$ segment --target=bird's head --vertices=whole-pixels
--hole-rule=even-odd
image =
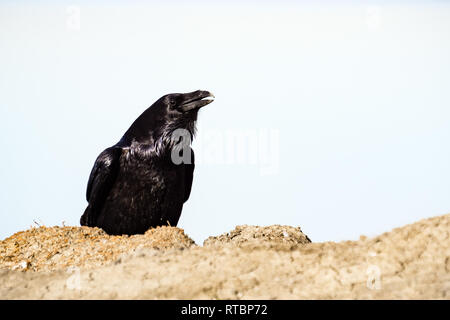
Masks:
[[[162,101],[165,105],[169,114],[183,116],[189,115],[196,114],[201,107],[205,106],[214,101],[214,95],[207,91],[198,90],[193,92],[187,93],[175,93],[166,95],[161,98]]]
[[[192,136],[195,134],[195,120],[196,122],[199,109],[214,101],[214,95],[208,91],[197,90],[189,93],[174,93],[166,95],[160,98],[160,103],[165,107],[165,130],[187,129]]]
[[[214,95],[208,91],[199,90],[189,93],[175,93],[164,95],[145,111],[132,125],[121,140],[120,144],[127,145],[134,141],[138,143],[151,144],[157,144],[162,141],[169,141],[174,131],[178,129],[184,129],[188,131],[192,138],[195,133],[195,124],[199,109],[211,103],[214,99]]]

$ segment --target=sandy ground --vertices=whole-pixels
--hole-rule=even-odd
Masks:
[[[0,299],[7,299],[450,299],[450,214],[420,221],[391,231],[370,239],[363,236],[357,241],[313,243],[298,228],[277,225],[268,227],[240,226],[224,235],[208,238],[201,247],[197,245],[180,229],[171,227],[151,229],[144,235],[130,236],[108,236],[101,229],[82,227],[48,227],[33,228],[16,234],[0,242]]]

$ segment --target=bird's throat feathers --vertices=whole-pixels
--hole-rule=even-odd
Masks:
[[[139,139],[132,139],[129,143],[128,151],[127,155],[140,158],[140,159],[161,158],[170,154],[175,145],[182,143],[186,144],[187,143],[191,144],[196,132],[196,121],[193,119],[180,119],[181,121],[175,121],[169,122],[160,127],[158,131],[150,131],[148,135]]]

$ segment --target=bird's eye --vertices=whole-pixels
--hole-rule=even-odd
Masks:
[[[176,100],[175,99],[171,99],[169,100],[170,106],[175,106],[176,104]]]

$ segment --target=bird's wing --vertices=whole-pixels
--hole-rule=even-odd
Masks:
[[[189,198],[191,191],[193,179],[193,174],[195,166],[195,161],[194,152],[191,148],[191,163],[189,164],[183,164],[185,173],[184,185],[185,187],[184,202],[186,202]]]
[[[116,178],[120,163],[120,156],[122,152],[122,149],[117,147],[112,147],[103,151],[96,160],[90,175],[87,188],[86,198],[89,203],[89,210],[86,211],[87,217],[84,217],[86,221],[90,222],[88,225],[94,222]]]

